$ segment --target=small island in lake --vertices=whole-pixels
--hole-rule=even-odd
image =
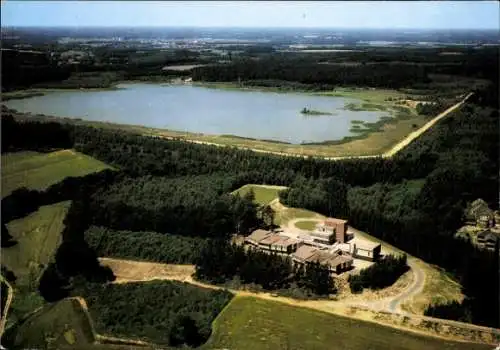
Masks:
[[[301,114],[308,115],[320,116],[321,115],[334,115],[334,113],[318,111],[314,110],[311,110],[305,107],[301,110]]]

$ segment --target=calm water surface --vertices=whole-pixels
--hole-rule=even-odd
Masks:
[[[355,112],[342,109],[345,103],[360,101],[338,97],[311,96],[306,94],[239,91],[221,90],[185,85],[121,84],[119,90],[109,91],[80,91],[52,92],[45,95],[19,100],[13,100],[5,102],[8,107],[24,112],[85,119],[95,121],[105,121],[124,124],[131,124],[182,131],[210,134],[230,134],[245,137],[283,141],[292,143],[315,142],[340,139],[353,134],[349,132],[351,121],[355,119],[372,122],[376,121],[386,114],[382,112]],[[337,115],[305,116],[299,112],[305,107],[312,110],[335,113]]]

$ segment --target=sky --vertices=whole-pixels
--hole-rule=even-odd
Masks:
[[[301,27],[366,28],[447,29],[499,29],[500,5],[495,1],[409,1],[338,2],[288,1],[279,2],[243,1],[187,1],[183,2],[123,1],[38,1],[2,0],[1,11],[1,27],[10,26],[150,26],[233,27]]]

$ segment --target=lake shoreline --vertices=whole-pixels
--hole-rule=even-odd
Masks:
[[[24,113],[30,118],[59,121],[132,131],[153,136],[158,135],[169,138],[173,138],[200,143],[204,143],[289,154],[325,157],[350,156],[358,156],[380,154],[408,134],[415,128],[423,124],[425,120],[414,113],[401,114],[394,117],[381,116],[376,122],[371,122],[359,120],[351,120],[351,128],[348,135],[337,139],[314,142],[308,141],[290,142],[271,139],[267,137],[247,137],[231,133],[213,133],[178,131],[182,129],[139,125],[135,119],[132,123],[116,121],[107,121],[113,119],[104,119],[100,121],[85,120],[85,117],[52,116],[48,113]],[[132,80],[118,82],[111,88],[79,89],[33,89],[19,90],[7,93],[9,95],[18,95],[14,99],[31,97],[53,92],[80,92],[105,91],[127,89],[118,85],[123,84],[144,84],[156,86],[193,86],[219,88],[220,84],[204,84],[172,82],[149,82]],[[393,90],[371,89],[345,89],[332,92],[314,93],[308,92],[304,95],[339,97],[349,97],[379,105],[384,102],[393,107],[395,103],[389,103],[399,93]],[[273,92],[270,89],[240,88],[233,85],[229,90],[246,91]],[[280,91],[284,93],[303,94],[296,91]],[[4,98],[2,102],[9,100]],[[24,112],[16,112],[20,115]]]

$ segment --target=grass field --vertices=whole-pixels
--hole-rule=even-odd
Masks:
[[[303,220],[305,221],[299,221],[295,223],[295,226],[300,229],[305,230],[310,230],[308,231],[314,230],[315,226],[317,223],[318,222],[309,221]]]
[[[464,297],[462,292],[461,285],[444,272],[439,267],[429,266],[425,268],[426,278],[426,282],[423,291],[410,301],[402,304],[401,308],[406,311],[418,314],[423,314],[428,305],[438,305],[451,303],[452,301],[462,302]]]
[[[268,204],[273,200],[277,198],[280,191],[286,189],[286,187],[274,186],[257,185],[253,184],[247,184],[236,190],[231,193],[236,194],[240,194],[238,195],[243,196],[252,190],[255,195],[255,202],[260,205],[264,205]]]
[[[35,284],[41,272],[43,266],[47,265],[51,260],[53,255],[62,240],[61,233],[64,227],[63,222],[70,204],[69,200],[55,204],[40,207],[39,210],[23,218],[12,221],[7,224],[8,231],[18,243],[8,248],[2,248],[2,265],[5,265],[9,270],[13,271],[17,278],[16,284],[24,285]]]
[[[491,349],[491,346],[447,341],[415,334],[371,323],[333,315],[303,308],[299,308],[275,302],[249,297],[235,297],[225,309],[218,316],[213,325],[214,330],[204,349],[229,349],[233,350],[246,349],[262,349],[277,350],[281,349],[350,350],[377,350],[396,349],[413,350],[453,349],[460,350]]]
[[[15,284],[13,301],[9,312],[8,325],[14,323],[24,315],[43,305],[44,301],[37,292],[38,281],[45,267],[53,258],[54,253],[61,242],[61,233],[64,227],[63,222],[70,204],[69,200],[51,205],[43,206],[37,211],[23,218],[9,222],[7,226],[9,232],[17,242],[13,247],[2,248],[1,263],[14,273],[17,279]]]
[[[251,190],[253,190],[255,195],[255,202],[261,205],[269,204],[275,199],[279,198],[279,192],[287,187],[281,186],[260,185],[254,184],[247,184],[232,192],[234,194],[238,193],[242,196],[249,192]],[[286,225],[287,222],[294,219],[302,218],[306,219],[311,218],[323,218],[323,216],[314,212],[304,209],[287,207],[275,201],[271,206],[275,212],[274,224],[279,225]]]
[[[24,348],[60,348],[66,346],[92,344],[95,340],[91,322],[77,300],[71,299],[66,299],[55,303],[47,305],[30,317],[15,329],[15,335],[13,338],[13,347]]]
[[[83,176],[94,172],[98,172],[111,167],[93,158],[71,150],[63,150],[50,153],[24,152],[8,153],[1,156],[2,174],[2,198],[7,196],[16,189],[22,187],[38,190],[42,190],[60,181],[69,176]]]

